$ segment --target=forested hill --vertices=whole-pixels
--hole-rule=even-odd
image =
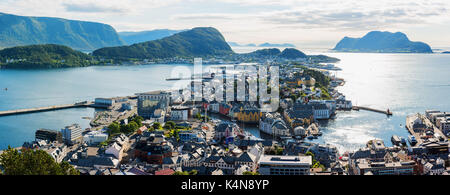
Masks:
[[[40,45],[21,46],[0,50],[0,68],[15,68],[22,69],[45,68],[54,68],[75,67],[88,66],[97,64],[97,61],[92,58],[92,56],[79,51],[74,50],[66,46],[50,44]]]
[[[110,59],[118,59],[122,60],[133,59],[159,59],[177,57],[200,57],[216,55],[221,55],[232,54],[233,52],[231,48],[225,40],[221,33],[217,29],[210,27],[198,27],[187,31],[181,32],[165,38],[157,40],[134,44],[130,46],[110,47],[99,49],[93,52],[93,56],[98,56]]]

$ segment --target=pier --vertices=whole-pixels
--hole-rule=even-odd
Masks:
[[[42,112],[58,110],[74,108],[89,107],[95,107],[95,105],[91,102],[82,102],[84,103],[80,103],[70,104],[60,105],[44,107],[34,108],[26,109],[22,109],[6,111],[0,111],[0,117],[3,116],[15,115],[33,113]]]
[[[352,110],[360,111],[358,110],[364,110],[380,113],[385,114],[389,116],[392,116],[393,114],[389,109],[385,111],[383,110],[375,109],[367,107],[359,106],[354,106],[353,105]]]
[[[81,108],[85,107],[96,108],[105,108],[102,106],[96,105],[94,102],[90,101],[85,101],[83,102],[79,102],[72,104],[57,105],[53,106],[40,107],[36,108],[23,109],[4,111],[0,111],[0,117],[5,116],[16,115],[33,113],[42,112],[52,111],[59,110],[75,108]],[[137,99],[137,96],[127,96],[125,97],[114,97],[119,99],[124,98],[133,99]]]

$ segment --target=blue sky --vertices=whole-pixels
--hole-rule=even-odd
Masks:
[[[0,5],[0,12],[20,15],[62,17],[62,18],[100,22],[110,24],[118,31],[134,31],[158,29],[187,29],[199,26],[211,26],[220,30],[228,41],[232,41],[240,43],[260,43],[267,42],[296,44],[300,48],[332,48],[343,36],[360,37],[372,30],[400,31],[406,33],[411,40],[429,43],[433,47],[450,47],[450,2],[443,0],[411,0],[407,1],[377,0],[368,1],[354,0],[213,0],[39,0],[1,0]]]

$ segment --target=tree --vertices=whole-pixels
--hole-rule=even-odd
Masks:
[[[244,174],[242,175],[261,175],[257,172],[246,171],[242,173]]]
[[[175,129],[176,125],[176,123],[172,121],[170,121],[166,122],[166,124],[164,125],[164,129],[171,130]]]
[[[189,175],[197,175],[198,173],[198,171],[194,169],[194,170],[189,171]]]
[[[117,134],[121,132],[121,127],[119,123],[115,122],[114,122],[108,126],[108,132],[110,135]]]
[[[19,150],[8,147],[9,148],[0,155],[0,166],[2,166],[4,170],[3,174],[8,175],[80,175],[79,171],[74,168],[68,162],[64,162],[58,163],[46,152],[42,150],[37,150],[25,149]]]
[[[159,122],[155,122],[152,126],[155,130],[157,130],[161,129],[161,124]]]

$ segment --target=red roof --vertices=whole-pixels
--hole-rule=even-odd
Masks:
[[[175,171],[171,169],[165,169],[163,170],[157,171],[156,170],[155,175],[171,175],[175,173]]]

